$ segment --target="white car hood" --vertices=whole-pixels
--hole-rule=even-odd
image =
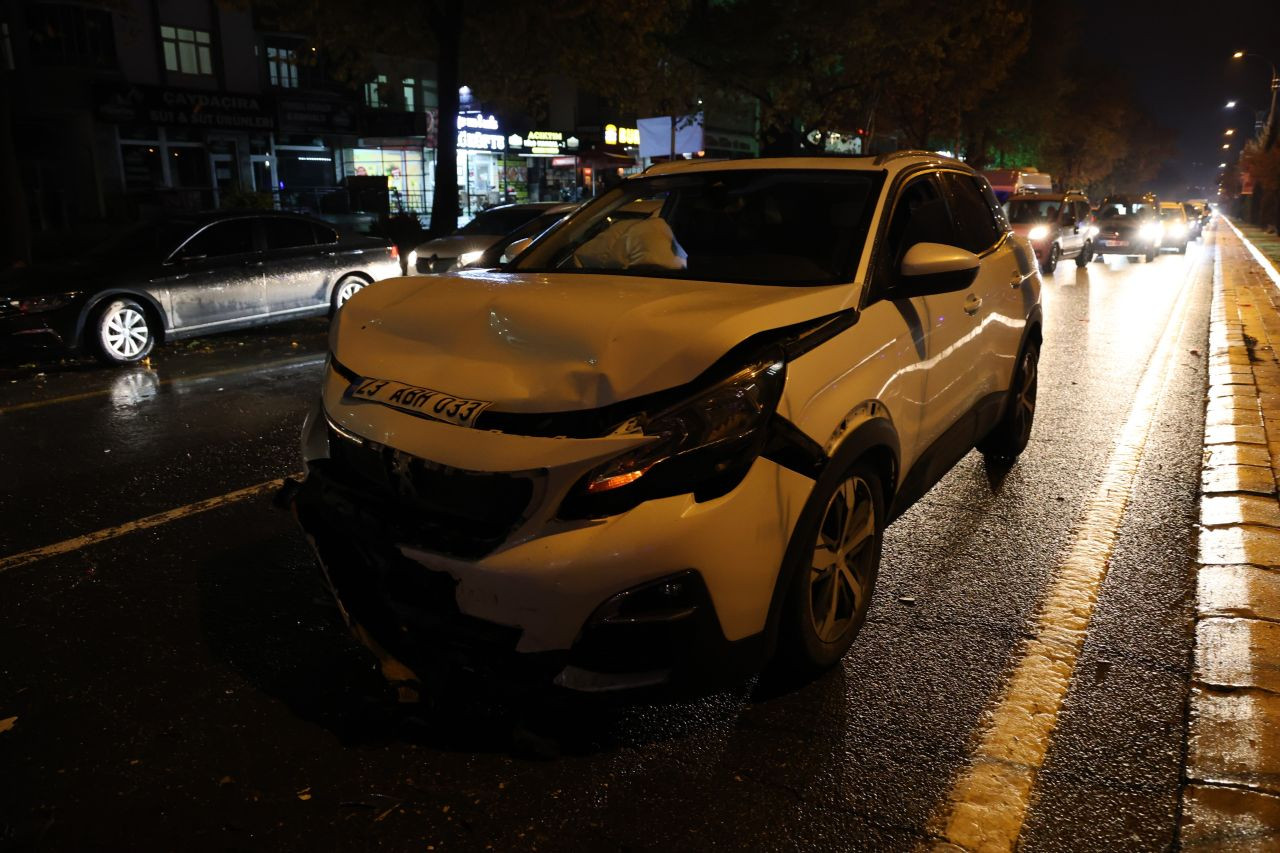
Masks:
[[[473,251],[484,251],[498,241],[502,235],[452,235],[434,239],[417,247],[418,257],[425,258],[435,256],[442,258],[455,258],[465,253]]]
[[[856,285],[788,287],[714,283],[673,279],[572,274],[470,272],[446,276],[398,278],[361,290],[335,317],[334,357],[348,369],[368,378],[390,379],[466,398],[492,402],[495,410],[518,412],[554,412],[593,408],[687,383],[735,345],[755,333],[827,315],[856,304]]]

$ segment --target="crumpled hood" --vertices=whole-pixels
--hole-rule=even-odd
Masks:
[[[466,252],[486,250],[500,239],[502,235],[469,235],[463,236],[452,235],[434,239],[419,246],[417,250],[419,258],[427,258],[434,255],[440,258],[455,258]]]
[[[360,291],[335,317],[334,355],[345,367],[365,377],[395,380],[465,398],[493,402],[493,409],[514,412],[552,412],[593,408],[686,383],[699,375],[729,349],[753,334],[823,316],[851,306],[859,292],[856,286],[780,287],[701,282],[675,279],[569,274],[471,272],[454,275],[392,279]]]

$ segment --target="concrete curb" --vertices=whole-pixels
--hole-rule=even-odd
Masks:
[[[1277,472],[1280,468],[1280,366],[1271,343],[1280,344],[1280,292],[1270,279],[1275,272],[1225,217],[1232,234],[1222,227],[1215,230],[1217,256],[1208,347],[1209,375],[1206,405],[1197,588],[1196,637],[1178,845],[1185,850],[1280,850],[1280,503],[1277,499]]]

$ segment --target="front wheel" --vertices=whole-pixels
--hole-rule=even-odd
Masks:
[[[783,568],[791,578],[781,626],[780,660],[803,675],[815,674],[836,664],[849,648],[866,618],[880,562],[885,513],[883,491],[879,473],[869,462],[859,460],[833,481],[819,481],[798,527],[789,558],[795,561]]]
[[[1080,253],[1076,256],[1076,266],[1079,268],[1085,268],[1089,262],[1093,259],[1093,247],[1091,242],[1087,241],[1082,248]]]
[[[978,444],[978,450],[988,457],[1005,460],[1014,460],[1025,448],[1029,440],[1034,419],[1038,386],[1038,344],[1032,340],[1026,346],[1018,362],[1006,407],[1000,421]]]
[[[89,347],[99,359],[109,364],[120,365],[136,363],[146,357],[154,347],[155,335],[144,309],[135,299],[118,298],[111,300],[95,314],[87,333]]]
[[[1052,274],[1056,268],[1061,254],[1061,250],[1058,244],[1054,243],[1050,248],[1046,258],[1042,266],[1042,272],[1045,274]]]

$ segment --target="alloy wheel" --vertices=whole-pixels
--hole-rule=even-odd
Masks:
[[[1023,431],[1029,432],[1030,426],[1033,422],[1035,412],[1038,383],[1038,360],[1030,346],[1023,356],[1020,372],[1021,381],[1016,400],[1018,412],[1019,424]]]
[[[103,318],[101,329],[101,338],[103,347],[108,353],[121,360],[130,360],[138,356],[148,344],[151,334],[145,317],[141,311],[130,305],[119,305]]]
[[[876,559],[875,504],[867,481],[856,475],[844,481],[828,501],[819,527],[811,564],[809,589],[810,616],[815,634],[822,642],[833,643],[845,633],[867,605]]]
[[[343,281],[339,284],[335,300],[336,307],[340,307],[364,286],[363,282],[357,279],[351,278]]]

